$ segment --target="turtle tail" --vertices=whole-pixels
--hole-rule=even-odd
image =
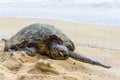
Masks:
[[[103,66],[101,67],[107,68],[111,68],[111,66],[108,66],[97,61],[95,61],[91,59],[87,58],[76,53],[75,52],[69,51],[69,52],[68,56],[76,60],[87,63],[94,65]]]

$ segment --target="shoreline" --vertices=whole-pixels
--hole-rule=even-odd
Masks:
[[[92,23],[88,22],[80,22],[71,20],[67,19],[69,20],[65,19],[59,19],[51,18],[53,19],[49,18],[43,18],[29,17],[0,17],[0,19],[34,19],[38,20],[42,19],[51,20],[63,21],[68,22],[81,24],[92,25],[100,26],[113,27],[118,27],[119,29],[120,25],[119,24],[115,24],[103,23],[94,23],[90,22]]]

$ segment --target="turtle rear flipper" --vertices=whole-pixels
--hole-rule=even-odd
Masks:
[[[101,67],[107,68],[111,68],[111,66],[108,66],[101,63],[93,60],[80,55],[71,51],[67,48],[65,46],[59,45],[55,45],[57,46],[53,46],[53,50],[58,50],[58,51],[63,53],[63,54],[72,58],[76,60],[80,61],[94,65],[103,66]]]

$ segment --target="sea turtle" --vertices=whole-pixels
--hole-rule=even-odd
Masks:
[[[70,57],[77,60],[87,63],[100,66],[107,68],[110,68],[110,66],[105,65],[96,61],[90,59],[80,55],[72,51],[76,50],[75,49],[75,47],[73,43],[63,32],[58,29],[53,25],[47,24],[36,23],[32,24],[24,28],[17,33],[8,40],[5,40],[6,43],[4,51],[26,51],[27,54],[31,56],[36,55],[34,54],[38,53],[49,56],[50,58],[55,59],[64,60],[68,58],[69,57]]]

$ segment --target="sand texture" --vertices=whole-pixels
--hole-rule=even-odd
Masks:
[[[12,52],[4,52],[3,50],[5,46],[5,45],[4,41],[0,40],[0,80],[120,80],[120,27],[109,26],[105,25],[101,25],[83,24],[70,22],[64,21],[45,19],[38,19],[30,18],[32,19],[18,18],[20,19],[14,18],[0,18],[0,39],[4,38],[8,39],[18,31],[24,27],[30,24],[35,23],[43,23],[52,24],[56,26],[66,34],[74,43],[76,47],[76,48],[75,52],[79,54],[100,62],[103,63],[110,65],[111,67],[112,68],[108,69],[102,67],[84,63],[79,61],[73,60],[75,59],[70,58],[66,60],[54,60],[40,54],[36,54],[36,56],[32,57],[29,56],[25,54],[26,53],[22,51]]]

